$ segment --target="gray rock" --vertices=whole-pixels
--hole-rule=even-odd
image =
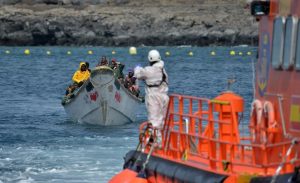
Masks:
[[[71,0],[71,4],[74,5],[80,5],[84,3],[80,0]]]
[[[235,31],[231,29],[226,29],[224,32],[224,33],[227,37],[227,35],[232,35],[236,34],[236,31]]]
[[[35,23],[37,24],[34,24],[31,31],[35,34],[45,35],[48,34],[48,30],[40,23]]]
[[[54,34],[56,39],[60,39],[64,37],[65,35],[66,34],[62,31],[58,31],[60,32],[55,32]]]
[[[23,0],[0,0],[0,5],[13,5],[21,2]]]
[[[88,31],[85,36],[88,38],[92,38],[96,37],[96,34],[92,31]]]
[[[7,41],[7,45],[17,46],[18,45],[29,45],[33,42],[33,38],[31,33],[27,32],[20,31],[16,32],[15,32],[7,34],[5,38],[3,39]]]
[[[59,2],[59,0],[43,0],[43,3],[48,4],[58,4]]]
[[[172,0],[163,0],[157,1],[154,5],[152,0],[55,0],[22,0],[22,4],[43,3],[38,5],[6,6],[0,6],[0,45],[102,45],[106,46],[151,45],[196,45],[200,46],[217,45],[257,44],[257,23],[253,23],[253,19],[250,15],[249,10],[244,10],[243,6],[233,5],[230,10],[226,5],[219,4],[215,4],[222,0],[215,1],[193,0],[180,1]],[[21,3],[20,1],[16,1],[0,0],[0,3]],[[187,2],[195,4],[191,6]]]

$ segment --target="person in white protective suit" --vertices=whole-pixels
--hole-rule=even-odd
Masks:
[[[145,102],[147,110],[148,116],[148,120],[149,124],[153,126],[153,128],[157,130],[158,136],[161,136],[159,131],[163,128],[165,117],[167,110],[169,100],[168,91],[168,76],[164,68],[164,63],[161,59],[159,52],[156,50],[151,50],[148,54],[148,58],[150,66],[142,67],[137,66],[134,71],[135,77],[140,80],[145,80]]]

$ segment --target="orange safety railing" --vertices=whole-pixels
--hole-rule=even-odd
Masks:
[[[292,172],[295,165],[300,163],[297,153],[295,153],[295,149],[291,149],[292,141],[287,141],[269,144],[264,143],[258,144],[253,142],[248,130],[245,134],[249,134],[249,136],[241,136],[239,128],[239,114],[230,101],[220,101],[180,95],[171,95],[165,122],[162,132],[162,148],[155,151],[154,155],[169,159],[173,161],[181,162],[194,167],[225,174],[254,173],[261,175],[270,175],[274,174],[279,165],[283,166],[281,173]],[[269,159],[269,153],[278,153],[278,159]],[[290,148],[292,152],[285,159],[284,157]],[[145,124],[141,125],[141,130],[143,129]]]

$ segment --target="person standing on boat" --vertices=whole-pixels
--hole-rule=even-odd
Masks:
[[[134,75],[137,79],[145,81],[145,102],[147,110],[148,116],[148,122],[150,126],[151,124],[156,131],[157,129],[157,141],[161,140],[161,135],[160,131],[163,127],[164,122],[168,104],[169,100],[168,91],[168,76],[164,68],[164,63],[161,59],[160,53],[156,50],[151,50],[148,54],[149,66],[143,67],[137,66],[134,70]]]

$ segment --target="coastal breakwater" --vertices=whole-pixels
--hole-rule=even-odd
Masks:
[[[0,0],[0,45],[16,46],[27,45],[66,45],[70,46],[87,45],[112,46],[139,46],[143,45],[150,46],[165,45],[163,46],[180,45],[189,45],[202,46],[223,45],[227,46],[245,44],[257,46],[258,36],[257,28],[258,24],[250,14],[250,10],[245,7],[245,3],[242,3],[236,0],[221,1],[188,0],[184,1],[168,0],[155,1],[121,0],[113,0],[109,1],[101,0],[96,1],[64,0],[44,0],[29,1],[14,0],[10,1]]]

